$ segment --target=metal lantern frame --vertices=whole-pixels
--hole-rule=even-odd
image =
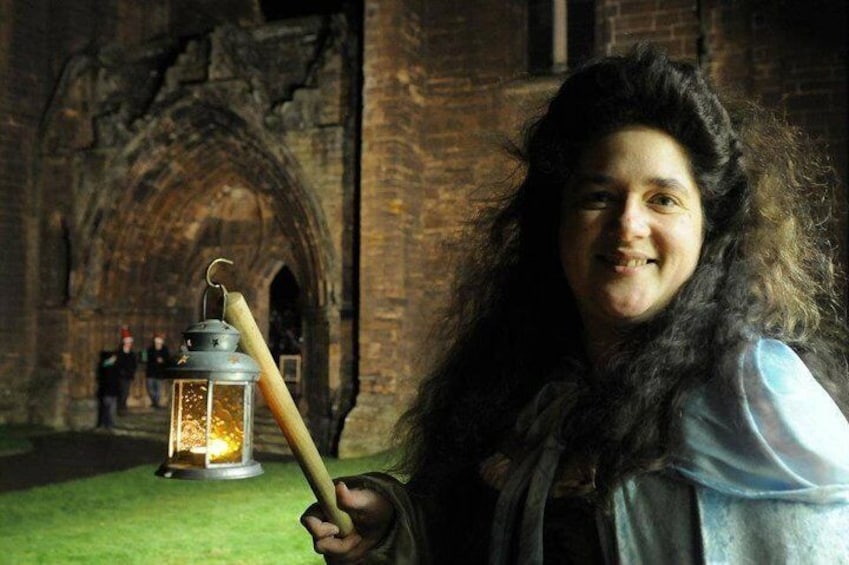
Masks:
[[[187,479],[235,479],[257,476],[263,472],[261,465],[252,458],[253,415],[255,386],[260,377],[260,368],[250,356],[236,351],[240,337],[240,332],[223,320],[205,319],[186,329],[183,333],[187,350],[180,353],[175,360],[166,370],[163,378],[173,380],[171,418],[167,459],[155,473],[161,477]],[[210,280],[210,271],[217,262],[233,263],[225,259],[217,259],[208,266],[206,279],[208,286],[203,293],[203,315],[206,319],[207,293],[213,287],[221,292],[223,304],[222,312],[226,311],[227,293],[223,285]]]

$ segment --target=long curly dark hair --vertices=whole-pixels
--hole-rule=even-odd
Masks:
[[[688,391],[715,375],[717,365],[754,335],[782,339],[802,356],[845,413],[849,413],[842,292],[838,286],[828,223],[821,217],[832,197],[827,167],[805,153],[797,131],[752,105],[723,103],[695,66],[673,61],[652,46],[639,45],[627,55],[596,59],[573,71],[550,102],[546,113],[529,125],[519,156],[524,166],[523,180],[510,195],[483,212],[476,226],[479,237],[460,273],[454,298],[438,328],[451,337],[445,354],[421,386],[415,402],[402,419],[403,460],[399,468],[410,474],[413,492],[438,492],[444,483],[474,468],[497,448],[513,426],[518,412],[544,383],[553,379],[569,379],[582,383],[578,401],[563,425],[567,450],[589,456],[597,463],[596,491],[603,495],[630,474],[665,466],[677,439],[677,416]],[[664,312],[627,334],[616,354],[591,366],[582,347],[582,323],[559,261],[558,238],[562,194],[584,149],[599,138],[627,125],[644,125],[669,133],[687,150],[704,209],[705,237],[697,270]]]

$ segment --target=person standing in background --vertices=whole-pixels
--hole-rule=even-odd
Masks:
[[[153,337],[151,344],[146,351],[146,389],[151,402],[151,406],[155,409],[161,408],[160,403],[160,379],[170,359],[168,347],[165,344],[164,334],[161,332],[156,332]]]
[[[134,378],[137,365],[136,353],[133,349],[133,338],[127,326],[121,327],[121,345],[116,354],[115,367],[119,384],[118,413],[120,415],[126,414],[127,408],[127,402],[129,395],[131,385]]]
[[[115,427],[116,412],[120,390],[115,365],[117,358],[116,353],[109,351],[101,351],[97,369],[97,389],[98,411],[96,429],[110,431]]]

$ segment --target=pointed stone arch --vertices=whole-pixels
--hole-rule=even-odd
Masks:
[[[268,324],[268,291],[274,276],[285,263],[298,280],[303,302],[305,419],[320,449],[329,450],[340,415],[338,390],[354,376],[347,363],[353,356],[353,341],[339,312],[350,300],[351,258],[345,223],[350,216],[353,153],[347,148],[354,133],[343,85],[349,85],[337,40],[324,41],[318,50],[309,46],[322,22],[303,20],[289,28],[278,26],[248,31],[225,28],[183,46],[167,43],[149,46],[134,54],[85,55],[68,62],[41,131],[41,159],[51,173],[40,181],[43,190],[62,181],[69,196],[60,211],[68,215],[72,243],[67,304],[62,313],[70,336],[60,349],[72,351],[70,404],[88,402],[95,392],[89,363],[100,349],[114,346],[116,327],[129,324],[141,346],[154,330],[166,330],[173,348],[182,329],[199,318],[205,266],[218,255],[234,259],[236,266],[220,271],[221,283],[244,294],[264,331]],[[292,62],[284,68],[255,55],[254,50],[315,59]],[[112,100],[130,100],[127,106],[113,106]],[[150,93],[145,100],[130,95],[138,92]],[[327,33],[345,32],[344,25]]]
[[[184,326],[199,317],[198,300],[204,286],[202,279],[206,264],[219,255],[235,260],[234,268],[222,270],[219,276],[227,288],[244,293],[262,328],[267,328],[268,314],[265,299],[270,281],[282,263],[288,265],[300,282],[304,293],[304,331],[310,345],[304,352],[306,414],[317,438],[329,438],[331,423],[321,416],[329,412],[327,344],[339,338],[331,335],[327,300],[328,276],[336,259],[322,211],[297,173],[298,166],[278,148],[275,156],[241,118],[227,109],[189,103],[175,106],[129,143],[126,150],[105,170],[106,190],[120,197],[114,200],[92,238],[94,248],[100,247],[102,270],[83,283],[82,294],[94,295],[120,319],[135,318],[140,326],[150,326],[145,316],[161,317],[163,311],[175,312]]]

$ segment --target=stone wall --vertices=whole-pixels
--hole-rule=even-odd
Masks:
[[[700,29],[698,3],[690,0],[672,0],[660,2],[648,0],[601,0],[596,3],[597,52],[605,54],[611,54],[625,50],[637,41],[647,41],[658,45],[667,50],[671,57],[695,60],[698,54]]]
[[[0,114],[2,121],[0,132],[0,291],[0,340],[5,345],[0,351],[0,422],[26,420],[27,388],[35,362],[37,313],[36,270],[38,259],[36,241],[37,224],[36,199],[30,188],[30,179],[39,120],[49,90],[48,55],[45,24],[46,6],[3,0],[0,4],[0,79]]]
[[[172,349],[178,345],[180,330],[198,318],[205,265],[217,255],[235,259],[235,270],[218,275],[229,289],[244,292],[262,329],[268,325],[268,291],[275,274],[284,265],[293,272],[301,289],[300,306],[304,336],[304,414],[321,448],[328,450],[347,401],[341,391],[353,389],[352,317],[340,314],[353,303],[351,218],[353,213],[354,127],[357,119],[355,85],[357,37],[343,16],[306,18],[267,25],[219,5],[211,13],[243,26],[193,19],[180,30],[193,33],[190,41],[156,33],[155,41],[129,34],[69,56],[56,78],[44,73],[45,95],[29,123],[32,146],[22,145],[22,183],[30,190],[8,191],[22,203],[3,227],[21,247],[18,270],[4,271],[4,277],[26,277],[26,283],[15,285],[29,294],[2,304],[14,320],[17,307],[27,328],[15,329],[32,341],[3,359],[4,420],[76,427],[91,427],[98,351],[115,347],[118,326],[129,325],[141,349],[155,330],[166,330]],[[101,4],[98,15],[122,28],[145,15],[140,11],[121,12],[128,3]],[[130,403],[146,405],[140,370]],[[184,17],[177,4],[162,10],[168,25]],[[18,358],[20,371],[4,369]],[[60,15],[76,22],[76,13]],[[31,218],[28,227],[14,223]],[[11,160],[4,171],[15,171]]]

